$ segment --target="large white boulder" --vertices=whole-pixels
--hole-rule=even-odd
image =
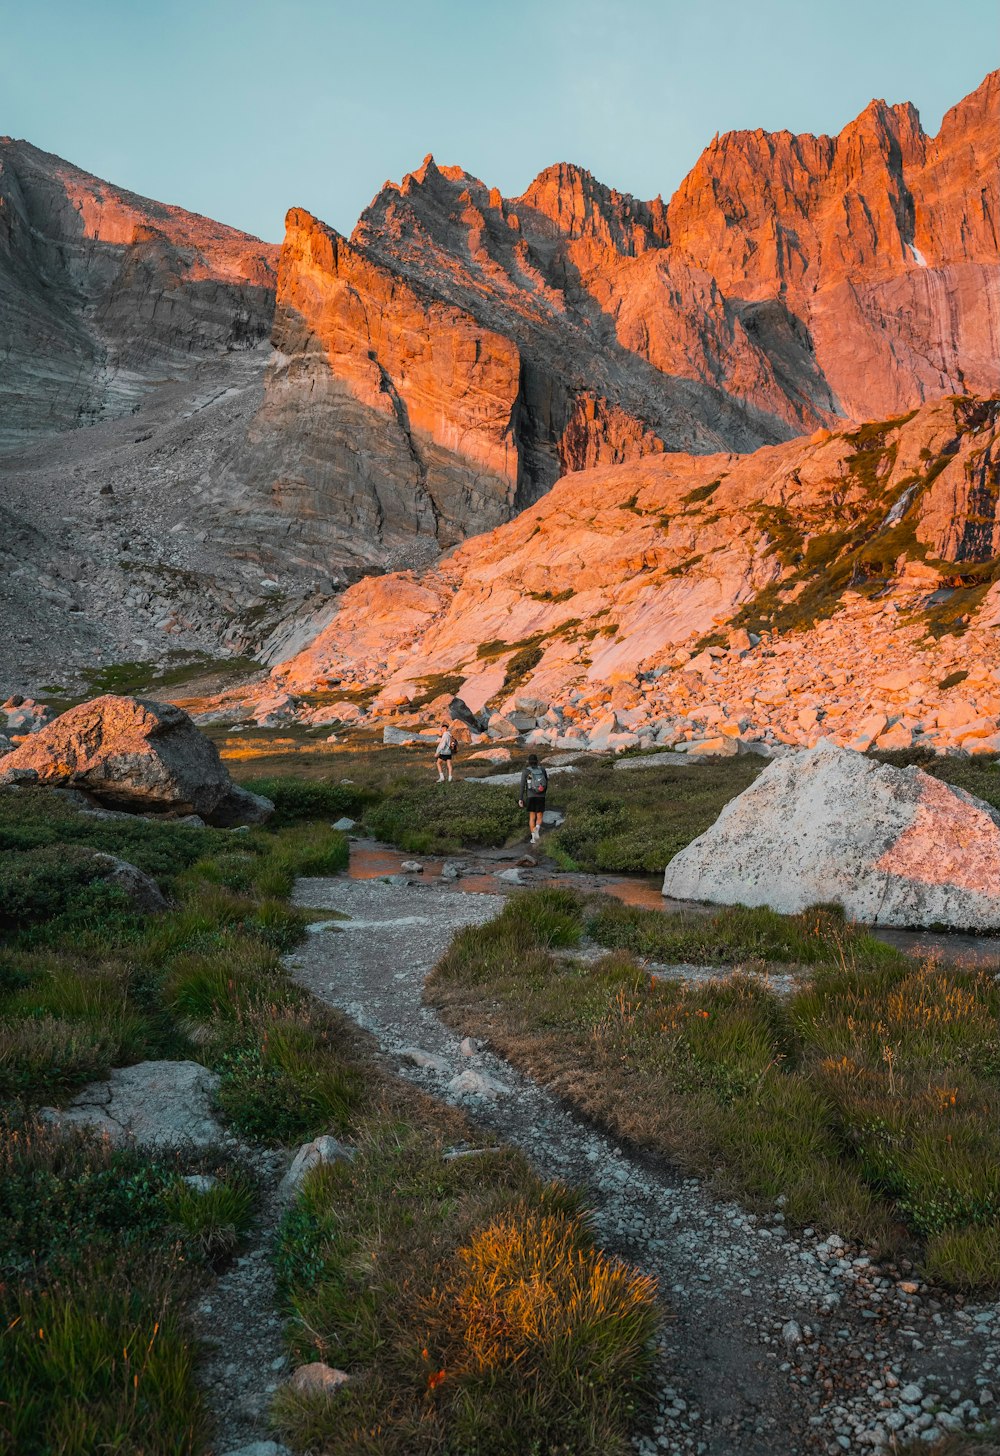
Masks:
[[[982,801],[915,768],[895,769],[824,740],[812,750],[787,755],[771,764],[750,787],[725,807],[714,825],[679,853],[666,868],[662,893],[672,898],[769,907],[792,914],[818,903],[839,903],[851,919],[866,923],[921,927],[943,925],[964,929],[1000,930],[1000,815]]]

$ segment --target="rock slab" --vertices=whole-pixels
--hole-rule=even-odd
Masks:
[[[116,1144],[135,1143],[150,1147],[209,1147],[221,1142],[224,1133],[214,1115],[214,1099],[219,1079],[213,1072],[197,1062],[150,1061],[113,1070],[108,1080],[86,1086],[65,1110],[42,1108],[41,1116],[60,1126],[84,1126],[109,1137]]]
[[[775,760],[748,789],[726,806],[713,826],[679,853],[667,867],[662,892],[671,898],[768,907],[788,915],[821,903],[839,903],[849,917],[863,923],[916,927],[942,926],[988,931],[1000,929],[1000,815],[984,802],[915,768],[897,769],[874,761],[824,740],[816,748]]]

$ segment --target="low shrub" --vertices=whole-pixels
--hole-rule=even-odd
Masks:
[[[469,779],[443,785],[436,782],[427,785],[402,787],[366,811],[364,824],[368,834],[413,853],[456,852],[463,848],[503,844],[522,825],[524,817],[517,804],[516,795]]]
[[[275,813],[271,823],[276,829],[307,820],[334,820],[344,817],[358,818],[377,795],[370,790],[351,784],[334,783],[327,780],[307,780],[297,777],[281,775],[249,779],[244,782],[244,787],[271,800],[275,806]]]

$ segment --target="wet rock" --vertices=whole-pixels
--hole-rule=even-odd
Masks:
[[[348,817],[344,816],[334,822],[332,826],[334,830],[344,833],[347,833],[355,827],[356,821]]]
[[[410,860],[402,862],[400,866],[401,871],[408,874],[422,874],[424,871],[424,865],[420,862]]]

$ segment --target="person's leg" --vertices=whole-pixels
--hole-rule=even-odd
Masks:
[[[447,761],[447,771],[448,781],[451,782],[453,777],[453,762],[450,756]]]
[[[438,774],[438,778],[440,782],[444,781],[443,763],[442,759],[438,757],[435,761]]]

